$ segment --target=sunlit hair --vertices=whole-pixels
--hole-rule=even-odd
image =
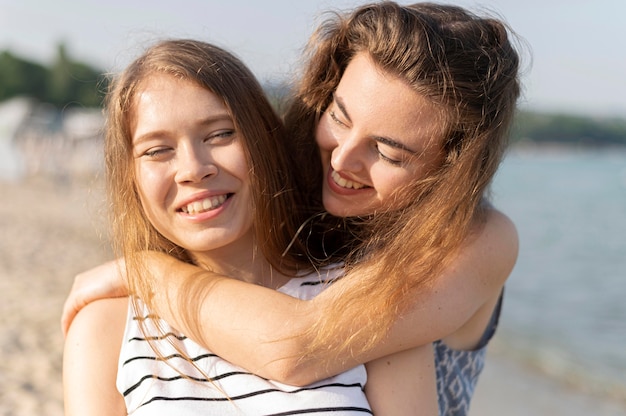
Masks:
[[[161,235],[151,224],[146,216],[138,195],[135,175],[131,129],[132,120],[136,115],[137,95],[141,93],[147,79],[156,74],[164,74],[194,83],[220,97],[230,113],[247,159],[253,205],[253,223],[256,246],[273,267],[289,276],[311,267],[297,241],[293,242],[289,251],[285,251],[302,220],[298,215],[298,209],[302,204],[300,192],[293,182],[291,173],[296,169],[295,160],[287,153],[288,143],[282,123],[266,98],[263,90],[251,72],[233,55],[213,45],[193,40],[166,40],[154,45],[127,67],[111,84],[106,103],[107,127],[105,146],[105,161],[108,193],[111,203],[111,215],[113,230],[113,241],[118,255],[125,257],[130,292],[140,298],[152,310],[149,268],[142,263],[142,251],[151,250],[170,254],[183,261],[192,262],[187,252]],[[194,295],[190,289],[190,304]],[[192,311],[188,311],[188,318],[193,315]]]
[[[127,256],[142,250],[155,250],[169,253],[185,261],[190,261],[189,256],[179,247],[159,234],[149,222],[144,212],[136,189],[130,127],[137,95],[141,90],[146,79],[155,74],[165,74],[197,84],[222,98],[233,120],[236,130],[243,139],[243,146],[250,171],[251,191],[253,195],[255,235],[262,253],[275,267],[287,272],[295,270],[302,264],[295,256],[282,256],[283,251],[295,233],[298,223],[293,214],[294,208],[299,201],[290,173],[293,161],[286,153],[286,137],[281,123],[252,73],[233,55],[213,45],[193,40],[168,40],[156,44],[137,59],[113,82],[107,98],[107,126],[105,157],[108,189],[112,205],[112,219],[121,253]]]
[[[416,290],[427,288],[459,247],[483,223],[489,185],[503,157],[509,129],[520,91],[518,54],[512,44],[510,31],[502,21],[491,17],[479,17],[459,7],[426,3],[402,6],[391,1],[361,6],[347,15],[334,14],[320,26],[310,39],[307,58],[295,98],[286,116],[288,131],[305,142],[314,143],[313,133],[320,116],[329,104],[346,67],[357,53],[366,52],[379,68],[400,80],[429,101],[440,115],[440,139],[443,155],[442,164],[423,177],[417,177],[397,194],[404,209],[375,214],[366,223],[365,244],[349,263],[349,272],[332,291],[333,301],[317,325],[310,329],[315,342],[310,345],[311,352],[327,347],[326,354],[341,355],[347,350],[358,351],[366,350],[379,341],[402,310],[412,303]],[[337,340],[333,334],[345,332],[345,328],[352,328],[352,338]]]

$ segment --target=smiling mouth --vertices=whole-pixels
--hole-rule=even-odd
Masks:
[[[190,215],[194,215],[213,210],[218,208],[224,204],[224,202],[233,194],[226,194],[222,195],[206,198],[202,200],[195,201],[187,205],[180,208],[180,211]]]
[[[334,182],[339,186],[343,188],[350,189],[354,189],[356,190],[361,189],[367,187],[364,184],[342,178],[335,170],[331,170],[331,176]]]

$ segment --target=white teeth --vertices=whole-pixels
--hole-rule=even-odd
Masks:
[[[361,189],[365,187],[365,185],[360,183],[344,179],[337,172],[333,170],[331,173],[331,176],[335,182],[336,183],[340,186],[344,188],[359,189]]]
[[[218,208],[220,206],[226,201],[227,197],[226,195],[222,195],[218,196],[212,197],[199,201],[196,201],[189,204],[185,207],[182,207],[182,211],[189,214],[194,215],[203,212]]]

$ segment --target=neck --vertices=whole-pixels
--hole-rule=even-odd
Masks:
[[[195,252],[191,253],[195,263],[202,268],[240,280],[274,289],[280,288],[284,284],[291,278],[275,270],[255,245],[246,245],[246,247],[235,247],[231,246],[205,252]]]

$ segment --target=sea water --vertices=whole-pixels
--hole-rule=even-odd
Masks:
[[[567,149],[551,149],[538,147],[532,150],[513,150],[506,158],[493,184],[493,201],[516,222],[520,238],[520,251],[518,261],[506,287],[503,315],[497,338],[503,341],[505,351],[531,361],[548,374],[593,390],[626,398],[626,149],[614,149],[598,151]]]

